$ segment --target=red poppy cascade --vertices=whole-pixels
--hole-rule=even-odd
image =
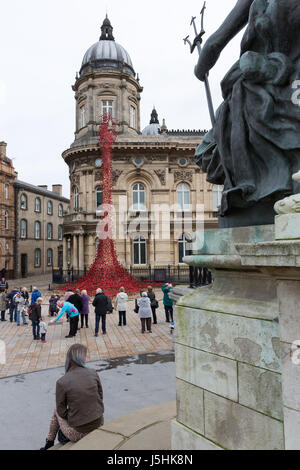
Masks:
[[[135,294],[146,288],[147,283],[139,281],[129,274],[127,270],[119,263],[115,247],[113,236],[112,211],[111,213],[112,201],[113,173],[112,168],[112,149],[117,137],[117,133],[115,129],[110,116],[104,116],[102,118],[99,130],[100,142],[100,147],[102,162],[102,200],[103,214],[100,221],[100,235],[95,259],[89,271],[80,281],[69,284],[63,288],[64,291],[70,288],[74,289],[87,290],[88,294],[94,295],[97,288],[101,288],[108,296],[114,297],[119,291],[121,287],[124,287],[129,295]]]

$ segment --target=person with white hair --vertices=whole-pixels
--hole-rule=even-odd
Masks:
[[[127,323],[126,314],[128,306],[128,296],[125,291],[125,287],[121,287],[120,291],[117,295],[116,300],[116,307],[119,314],[119,326],[121,327],[122,325],[126,326]]]
[[[81,315],[81,327],[83,330],[84,326],[84,322],[87,329],[88,328],[89,328],[88,322],[90,310],[89,312],[89,306],[90,298],[86,290],[82,290],[81,294],[82,302],[82,309],[80,313]]]
[[[147,326],[147,331],[152,334],[152,315],[151,302],[148,296],[147,292],[143,292],[141,297],[138,301],[137,303],[139,308],[139,312],[138,313],[141,320],[141,324],[142,328],[141,333],[144,334]]]

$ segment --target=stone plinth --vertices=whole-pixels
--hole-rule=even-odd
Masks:
[[[196,266],[206,266],[212,270],[215,280],[213,286],[199,289],[179,299],[176,308],[176,333],[177,419],[173,422],[172,443],[173,449],[220,449],[243,450],[300,449],[300,364],[300,353],[294,343],[300,339],[300,324],[298,310],[300,303],[300,239],[281,240],[274,226],[216,230],[197,235],[198,244],[195,256],[185,258],[188,264]]]

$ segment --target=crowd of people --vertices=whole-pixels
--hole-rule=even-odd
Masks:
[[[42,313],[43,298],[41,293],[35,286],[32,291],[31,296],[26,288],[19,289],[15,287],[9,292],[7,280],[3,277],[0,282],[0,302],[1,322],[6,322],[6,312],[8,311],[10,322],[21,326],[21,319],[25,327],[31,321],[33,338],[35,342],[39,340],[45,343],[48,326]],[[86,290],[81,291],[77,289],[67,291],[62,299],[57,293],[50,296],[49,303],[49,310],[50,324],[59,323],[65,314],[69,325],[69,333],[66,338],[75,338],[79,329],[89,328],[89,320],[91,299],[88,295]],[[95,337],[99,337],[100,325],[103,335],[107,335],[107,314],[111,314],[115,309],[118,313],[119,327],[127,326],[127,314],[129,307],[129,298],[123,286],[114,301],[99,288],[92,302],[95,312]],[[134,312],[139,316],[141,323],[141,334],[152,333],[152,324],[157,324],[157,311],[159,304],[152,286],[148,286],[147,291],[140,293],[140,298],[136,299]],[[162,289],[166,320],[169,323],[174,321],[173,314],[173,301],[170,297],[173,288],[171,284],[163,284]]]

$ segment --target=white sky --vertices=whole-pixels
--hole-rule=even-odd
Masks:
[[[79,71],[84,54],[89,47],[99,39],[101,26],[107,10],[114,29],[115,38],[130,54],[135,70],[140,76],[141,84],[144,88],[141,104],[142,119],[141,126],[145,127],[149,122],[152,109],[155,104],[161,122],[164,117],[169,129],[209,129],[210,123],[203,84],[197,80],[193,73],[197,58],[197,51],[191,56],[188,46],[184,46],[183,39],[187,34],[194,35],[190,22],[192,16],[199,15],[203,2],[199,0],[104,0],[0,0],[1,6],[0,50],[1,65],[0,84],[0,140],[8,142],[8,156],[12,158],[20,179],[36,185],[41,184],[63,184],[63,195],[69,196],[68,168],[61,157],[62,152],[74,141],[75,119],[75,100],[71,87],[74,83],[76,71]],[[220,81],[239,55],[240,37],[232,42],[223,53],[210,78],[215,107],[221,103]],[[207,0],[207,6],[205,23],[208,36],[218,28],[237,0]]]

